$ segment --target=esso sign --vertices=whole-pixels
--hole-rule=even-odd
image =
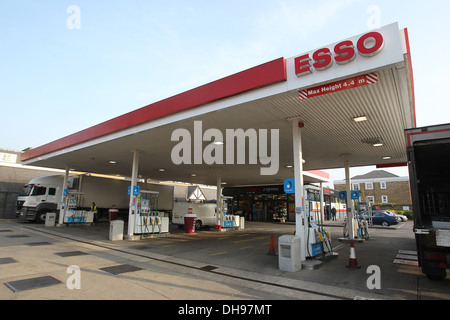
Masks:
[[[355,48],[353,42],[349,40],[343,41],[337,44],[333,49],[334,55],[329,48],[322,48],[315,51],[312,55],[312,58],[309,53],[298,57],[294,58],[295,66],[295,72],[298,77],[313,73],[313,68],[318,71],[322,71],[330,68],[335,61],[338,65],[342,65],[350,63],[356,58],[356,50],[362,56],[368,58],[372,57],[380,53],[384,47],[384,37],[378,32],[370,32],[360,37]]]

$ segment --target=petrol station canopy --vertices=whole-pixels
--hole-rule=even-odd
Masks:
[[[407,161],[404,129],[415,127],[414,87],[407,31],[396,23],[313,50],[288,59],[280,58],[149,105],[23,153],[22,158],[23,164],[131,177],[134,151],[139,153],[139,176],[162,181],[179,181],[215,185],[220,171],[222,181],[229,186],[280,184],[286,179],[293,178],[293,125],[301,123],[301,137],[305,170],[318,170],[344,167],[344,155],[352,167],[371,165],[382,167],[405,165]],[[244,164],[225,164],[227,146],[230,142],[225,140],[227,129],[254,129],[261,139],[261,129],[266,129],[268,134],[279,129],[279,169],[276,175],[260,175],[260,169],[268,166],[262,156],[255,165],[249,163],[249,140],[246,145],[246,160]],[[224,144],[215,146],[222,149],[224,164],[207,164],[201,159],[201,164],[194,164],[195,152],[212,146],[203,135],[209,129],[217,129],[223,133]],[[181,140],[173,141],[172,135],[178,129],[186,129],[191,134],[192,164],[174,164],[172,153]],[[267,146],[268,154],[272,151],[269,137]],[[313,182],[318,172],[312,172],[310,176]]]

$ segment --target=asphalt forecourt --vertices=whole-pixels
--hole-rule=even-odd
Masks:
[[[319,269],[289,273],[278,270],[278,256],[268,255],[272,234],[276,243],[279,236],[292,230],[293,226],[267,223],[249,223],[246,230],[227,232],[217,232],[202,230],[191,236],[175,230],[169,237],[140,240],[112,242],[108,240],[108,224],[102,224],[91,227],[75,227],[47,228],[35,224],[8,222],[2,223],[0,236],[7,240],[0,260],[10,273],[5,271],[2,276],[5,284],[0,295],[7,299],[98,299],[160,299],[203,299],[204,295],[219,298],[220,293],[212,294],[205,288],[213,283],[228,286],[236,286],[234,293],[223,291],[220,299],[292,299],[296,300],[313,299],[353,299],[357,297],[372,299],[415,299],[419,298],[448,299],[444,289],[448,282],[430,285],[414,264],[393,263],[400,252],[414,251],[414,240],[409,234],[410,228],[374,230],[370,239],[364,243],[355,245],[356,257],[361,268],[353,270],[346,268],[350,255],[350,245],[333,240],[334,251],[340,254],[338,258],[325,261]],[[147,294],[139,288],[123,295],[123,285],[117,286],[109,280],[111,276],[119,277],[120,281],[132,281],[133,287],[143,283],[147,291],[154,283],[152,277],[158,277],[158,288],[164,288],[162,295]],[[67,278],[78,273],[82,275],[81,290],[67,290]],[[199,277],[195,282],[207,283],[206,287],[182,285],[185,278]],[[19,290],[29,278],[37,282],[39,289]],[[172,297],[167,291],[179,286],[189,291],[196,287],[195,294],[189,294],[183,290],[177,290]],[[333,238],[337,239],[341,232],[341,228],[330,228]],[[85,279],[89,279],[89,285],[83,286]],[[42,295],[42,290],[46,290],[48,295]]]

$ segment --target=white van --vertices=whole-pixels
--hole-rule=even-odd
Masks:
[[[177,225],[181,227],[184,225],[184,215],[188,213],[190,207],[192,209],[192,213],[196,215],[196,220],[195,229],[197,230],[204,226],[213,226],[217,223],[216,218],[216,203],[197,203],[182,201],[175,201],[173,205],[172,218],[172,223]]]

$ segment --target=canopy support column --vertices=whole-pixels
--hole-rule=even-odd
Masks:
[[[137,186],[137,181],[139,165],[139,151],[135,150],[134,149],[133,154],[132,175],[131,180],[130,201],[129,208],[128,229],[127,238],[129,239],[133,239],[134,233],[135,219],[135,215],[137,208],[137,198],[138,196],[133,194],[134,187]]]
[[[294,163],[295,192],[295,206],[296,228],[296,236],[301,238],[301,249],[300,256],[302,262],[306,260],[306,249],[305,229],[307,226],[307,221],[305,221],[304,187],[303,172],[302,142],[301,135],[301,130],[304,126],[303,122],[300,122],[297,120],[292,121],[293,137]]]
[[[62,226],[64,222],[64,218],[66,210],[67,203],[68,189],[68,182],[70,171],[69,167],[65,165],[65,172],[63,181],[61,197],[59,207],[59,216],[57,226]]]
[[[223,210],[222,205],[222,173],[221,169],[218,169],[217,172],[217,179],[216,184],[217,182],[216,210],[216,225],[221,225],[222,220],[222,214]]]
[[[346,188],[347,216],[347,224],[349,235],[349,239],[352,240],[355,238],[354,228],[353,223],[354,225],[353,217],[354,219],[353,211],[354,213],[354,209],[353,202],[351,196],[351,181],[350,174],[349,159],[349,155],[345,153],[344,158],[345,172]]]

